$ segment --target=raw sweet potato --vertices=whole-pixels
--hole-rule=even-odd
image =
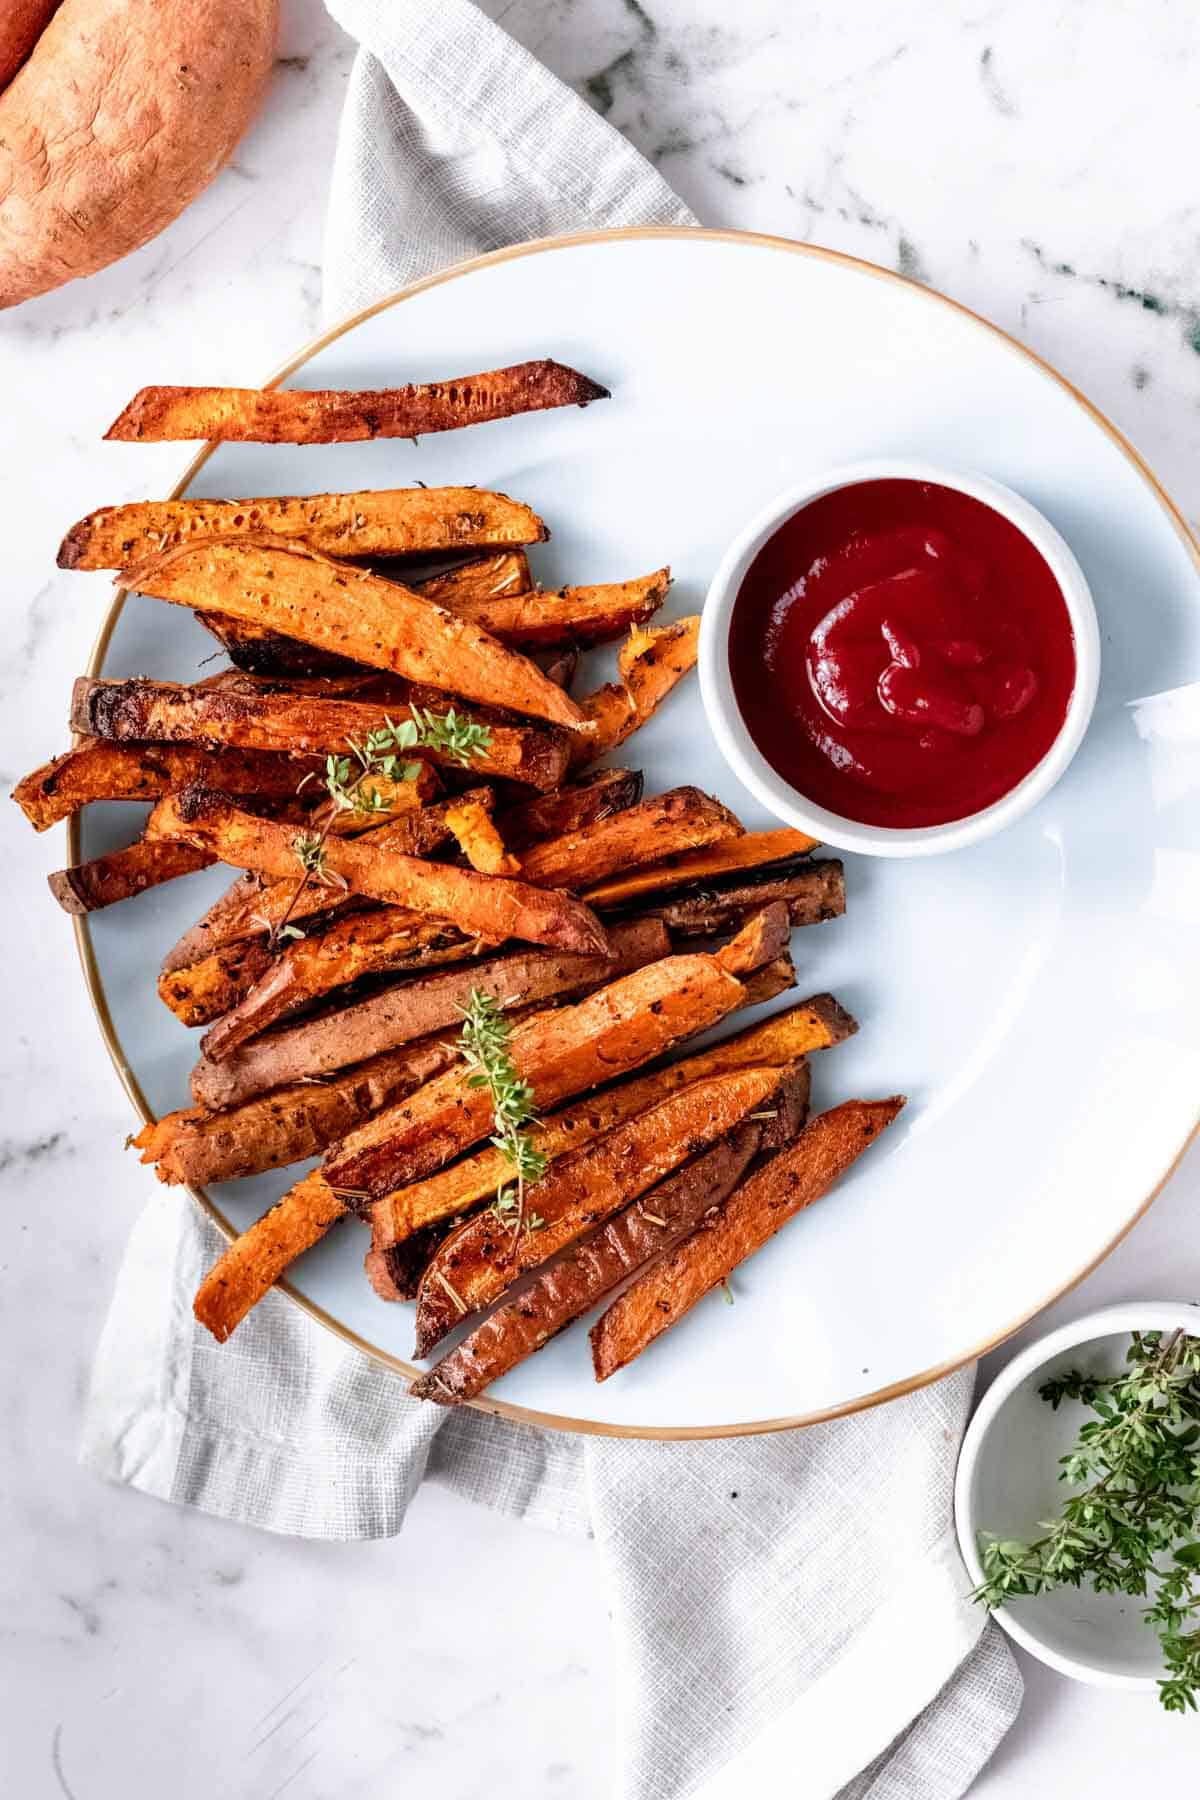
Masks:
[[[80,520],[66,534],[57,553],[60,569],[122,569],[142,558],[179,544],[204,539],[261,535],[299,539],[312,549],[349,558],[368,558],[455,551],[466,548],[532,544],[549,536],[544,523],[529,507],[502,494],[471,488],[413,488],[228,500],[187,499],[133,503],[100,509]]]
[[[442,1243],[422,1278],[417,1305],[415,1354],[422,1357],[465,1317],[492,1303],[524,1272],[545,1262],[621,1208],[646,1193],[681,1164],[712,1145],[753,1112],[774,1109],[783,1075],[775,1066],[746,1068],[693,1083],[589,1144],[560,1158],[524,1195],[524,1207],[506,1215],[492,1207],[459,1225]]]
[[[744,832],[739,820],[723,804],[695,787],[681,787],[650,798],[606,818],[595,820],[571,833],[534,845],[522,857],[522,877],[545,887],[585,890],[613,873],[655,863],[678,854],[735,839]]]
[[[463,932],[499,941],[513,937],[558,948],[604,955],[608,941],[594,914],[574,898],[506,878],[481,876],[474,871],[431,862],[379,847],[368,837],[348,840],[330,837],[321,849],[321,867],[312,882],[341,886],[344,890],[456,923]],[[299,849],[307,840],[288,826],[253,816],[203,787],[195,786],[159,801],[147,822],[146,833],[152,840],[183,840],[235,867],[250,868],[282,880],[303,874]]]
[[[457,1028],[386,1053],[319,1081],[304,1080],[275,1090],[218,1114],[195,1108],[178,1110],[143,1128],[130,1142],[141,1151],[141,1162],[153,1164],[161,1182],[199,1186],[267,1171],[316,1156],[373,1114],[459,1062],[459,1032]]]
[[[76,915],[91,913],[134,896],[163,883],[210,866],[215,857],[189,843],[152,841],[142,838],[126,847],[48,875],[50,890],[64,911]]]
[[[596,645],[611,642],[636,626],[644,625],[663,604],[672,581],[668,567],[647,576],[622,583],[569,587],[557,592],[536,591],[515,597],[468,599],[459,595],[442,603],[504,642],[526,646]]]
[[[643,779],[640,771],[609,768],[583,776],[571,785],[507,807],[497,815],[497,825],[506,844],[515,852],[522,853],[538,841],[567,835],[637,804],[642,795]]]
[[[572,743],[572,765],[578,768],[617,748],[653,715],[675,686],[694,667],[698,653],[700,619],[696,615],[659,628],[635,628],[618,656],[620,683],[607,683],[581,702],[582,713],[592,728],[590,737],[582,731]]]
[[[720,935],[752,908],[778,899],[786,905],[792,927],[812,925],[839,917],[845,911],[844,870],[838,859],[795,860],[700,884],[653,905],[637,905],[638,916],[657,916],[679,937]]]
[[[608,396],[608,390],[576,371],[550,360],[539,360],[439,382],[363,391],[157,386],[140,389],[106,433],[106,438],[145,442],[205,439],[267,443],[313,444],[426,435],[539,410],[586,404]]]
[[[710,955],[669,956],[612,983],[579,1004],[536,1015],[512,1032],[507,1049],[521,1078],[531,1086],[534,1107],[542,1112],[582,1091],[622,1075],[666,1052],[675,1042],[711,1027],[743,1001],[743,985],[724,972]],[[471,1086],[464,1072],[454,1070],[432,1082],[406,1102],[389,1109],[347,1137],[326,1161],[326,1175],[333,1185],[363,1189],[376,1198],[430,1174],[489,1133],[493,1114],[488,1090]]]
[[[88,737],[71,749],[23,777],[11,794],[36,830],[42,831],[95,801],[152,801],[201,777],[210,786],[228,794],[290,797],[307,775],[322,772],[323,764],[317,757],[293,757],[255,751],[214,751],[199,745],[168,746],[151,743],[115,743]]]
[[[857,1029],[855,1022],[830,995],[818,995],[695,1055],[578,1101],[543,1119],[535,1132],[536,1149],[550,1162],[588,1142],[690,1083],[751,1066],[786,1066],[812,1052],[838,1044]],[[504,1185],[509,1168],[500,1150],[490,1146],[428,1178],[389,1194],[371,1209],[376,1245],[387,1246],[434,1222],[455,1216]]]
[[[562,725],[577,727],[585,722],[579,707],[522,655],[410,589],[358,568],[299,550],[223,541],[181,547],[125,572],[123,584],[169,602],[259,622],[373,668]]]
[[[308,677],[340,675],[362,667],[344,656],[306,644],[277,630],[255,622],[230,618],[218,613],[198,612],[196,618],[224,647],[237,669],[259,676]],[[466,563],[433,579],[412,580],[412,587],[424,597],[454,612],[457,596],[473,599],[497,598],[527,592],[532,586],[528,560],[522,550],[502,552]],[[565,685],[551,674],[557,685]]]
[[[234,1328],[256,1304],[297,1256],[317,1242],[345,1213],[345,1206],[316,1174],[300,1181],[270,1210],[231,1243],[205,1277],[193,1300],[194,1317],[220,1342],[225,1342]]]
[[[790,1148],[784,1150],[738,1188],[713,1217],[631,1285],[604,1314],[590,1334],[596,1380],[603,1380],[622,1368],[807,1205],[820,1198],[899,1113],[905,1100],[898,1096],[882,1101],[850,1101],[814,1119]]]
[[[239,1103],[255,1094],[304,1077],[318,1077],[460,1022],[472,991],[487,995],[506,1010],[592,987],[666,955],[670,945],[664,929],[655,925],[628,924],[612,935],[610,956],[557,953],[519,953],[420,976],[387,988],[351,1005],[240,1045],[218,1062],[206,1055],[193,1070],[191,1084],[194,1101],[213,1110]]]
[[[701,849],[625,875],[613,877],[584,891],[588,902],[602,909],[627,904],[649,893],[712,881],[726,875],[806,854],[816,846],[816,841],[791,828],[783,827],[763,832],[748,832],[710,848]]]
[[[157,234],[205,188],[232,153],[258,103],[273,63],[278,0],[188,0],[188,4],[164,4],[164,0],[63,0],[0,99],[0,307],[10,306],[111,264]]]
[[[379,703],[340,697],[315,697],[283,687],[258,685],[253,677],[241,673],[217,686],[207,683],[190,685],[141,679],[79,678],[74,684],[70,722],[74,730],[114,742],[141,741],[205,744],[310,758],[332,752],[345,754],[353,743],[364,744],[370,733],[413,718],[413,708],[401,702]],[[565,735],[531,726],[489,724],[487,744],[471,754],[470,775],[517,780],[542,789],[556,789],[567,770],[568,750]],[[413,754],[446,769],[462,766],[448,750],[422,749]]]

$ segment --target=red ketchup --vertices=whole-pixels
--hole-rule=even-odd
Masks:
[[[938,825],[976,813],[1012,790],[1042,760],[1064,723],[1077,669],[1072,625],[1060,588],[1044,558],[1018,528],[982,502],[946,487],[909,480],[876,480],[841,489],[810,503],[780,527],[753,560],[735,601],[730,634],[731,675],[739,709],[756,746],[776,771],[809,800],[863,823],[900,828]]]

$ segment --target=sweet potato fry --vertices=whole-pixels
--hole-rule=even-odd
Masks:
[[[580,767],[617,748],[654,714],[678,682],[694,667],[697,658],[700,620],[696,615],[659,628],[635,628],[618,658],[620,682],[606,684],[580,702],[584,716],[593,728],[590,737],[582,731],[572,743],[572,767]]]
[[[412,705],[340,697],[319,697],[282,687],[258,684],[252,676],[237,675],[220,683],[185,684],[138,679],[79,678],[73,686],[71,728],[106,740],[219,745],[254,752],[312,757],[349,751],[352,743],[363,744],[372,732],[413,718]],[[569,753],[565,735],[529,726],[489,723],[487,745],[471,756],[471,776],[518,780],[544,789],[557,787],[565,775]],[[412,753],[446,769],[461,766],[448,751],[424,749]]]
[[[352,559],[434,554],[471,548],[531,544],[549,536],[543,521],[527,506],[504,495],[473,488],[414,488],[233,500],[188,499],[134,503],[99,509],[73,525],[57,551],[60,569],[121,569],[141,558],[183,543],[205,539],[262,535],[297,539],[316,550]]]
[[[499,640],[525,647],[575,645],[589,646],[612,642],[631,629],[645,624],[664,603],[671,581],[669,569],[664,567],[652,574],[622,583],[569,587],[557,592],[536,591],[514,597],[469,599],[459,595],[444,603],[459,616],[467,618]]]
[[[174,550],[124,573],[123,584],[165,601],[258,622],[362,664],[553,723],[578,728],[585,720],[578,706],[522,655],[410,589],[360,569],[295,549],[222,541]]]
[[[694,892],[685,890],[670,899],[637,908],[639,916],[657,916],[679,937],[716,936],[737,925],[749,909],[777,900],[785,903],[792,927],[807,926],[839,917],[845,910],[844,871],[841,861],[829,858],[816,861],[798,859],[698,886]]]
[[[198,745],[167,746],[151,743],[113,743],[90,737],[22,778],[11,794],[36,830],[42,831],[95,801],[152,801],[197,779],[229,795],[290,797],[307,774],[319,772],[322,765],[316,757],[292,757],[254,751],[214,751]]]
[[[707,1050],[578,1101],[543,1119],[536,1131],[536,1147],[549,1164],[693,1082],[753,1066],[784,1067],[815,1051],[836,1045],[858,1029],[855,1022],[830,995],[817,995],[729,1038]],[[371,1209],[375,1245],[383,1250],[428,1225],[458,1215],[505,1184],[509,1168],[500,1150],[490,1146],[438,1173],[387,1195]]]
[[[571,785],[507,807],[497,815],[498,828],[505,842],[514,852],[521,853],[540,840],[567,835],[637,804],[642,797],[643,779],[641,772],[621,769],[603,769],[584,776]]]
[[[52,873],[48,878],[49,888],[62,909],[75,916],[94,912],[177,878],[208,867],[216,859],[210,854],[188,843],[152,841],[142,838],[125,848],[90,859],[81,864]]]
[[[899,1113],[905,1100],[899,1096],[882,1101],[849,1101],[813,1120],[791,1147],[782,1151],[739,1187],[712,1218],[630,1286],[603,1315],[590,1334],[596,1380],[604,1380],[622,1368],[807,1205],[820,1198]]]
[[[809,1071],[803,1064],[793,1072],[778,1098],[775,1119],[745,1122],[718,1143],[615,1216],[581,1244],[551,1264],[518,1297],[499,1308],[409,1390],[417,1396],[450,1406],[472,1398],[537,1349],[640,1267],[677,1245],[731,1194],[758,1153],[782,1147],[803,1127],[808,1109]]]
[[[150,386],[140,390],[106,432],[105,439],[144,442],[207,439],[269,443],[309,444],[421,436],[534,411],[588,403],[608,396],[608,390],[578,372],[550,360],[538,360],[444,381],[371,391],[276,389],[263,390],[199,386]]]
[[[232,1048],[219,1062],[208,1055],[196,1065],[191,1082],[194,1101],[212,1110],[234,1105],[258,1093],[304,1077],[317,1077],[461,1022],[463,1010],[473,990],[490,996],[506,1010],[582,990],[624,974],[668,953],[669,939],[657,921],[648,927],[638,923],[621,928],[612,935],[610,956],[559,953],[518,953],[415,977],[340,1009]]]
[[[709,1028],[742,1002],[744,989],[709,955],[669,956],[612,983],[575,1005],[536,1015],[511,1033],[508,1051],[520,1075],[532,1088],[535,1107],[542,1112],[584,1090],[615,1078],[664,1053],[677,1041]],[[471,1087],[464,1073],[455,1069],[347,1136],[327,1160],[326,1175],[334,1185],[367,1190],[375,1199],[433,1172],[490,1133],[492,1100],[485,1089]]]
[[[717,962],[728,972],[741,978],[772,963],[786,953],[790,935],[790,922],[786,906],[782,901],[775,901],[752,912],[732,939],[716,953]]]
[[[201,1186],[266,1171],[317,1156],[358,1124],[459,1062],[459,1030],[455,1028],[388,1052],[320,1081],[306,1080],[275,1090],[218,1114],[195,1108],[178,1110],[143,1128],[130,1142],[141,1151],[141,1162],[154,1165],[158,1178],[165,1183]]]
[[[530,847],[522,858],[523,877],[544,887],[586,889],[619,870],[627,870],[741,836],[743,828],[735,815],[718,801],[694,787],[681,787],[652,797],[607,818],[595,820],[575,831]]]
[[[473,1398],[538,1349],[648,1260],[672,1246],[730,1193],[755,1157],[762,1127],[745,1122],[722,1141],[658,1185],[541,1273],[520,1295],[497,1308],[460,1344],[410,1385],[410,1395],[444,1405],[456,1405]]]
[[[159,997],[185,1026],[194,1027],[209,1025],[236,1007],[273,966],[274,954],[264,937],[241,940],[216,947],[209,955],[177,970],[160,972],[157,985]]]
[[[506,878],[481,876],[474,871],[431,862],[378,847],[367,839],[328,839],[321,850],[320,879],[354,893],[453,922],[466,933],[498,941],[513,937],[564,949],[604,955],[608,939],[590,909],[570,897]],[[283,881],[303,873],[293,828],[255,817],[199,786],[159,800],[145,827],[151,840],[183,840],[236,867],[252,868]]]
[[[684,854],[624,876],[615,876],[584,891],[590,903],[604,909],[627,904],[646,894],[698,883],[806,854],[816,846],[816,841],[793,829],[784,827],[762,832],[748,832],[715,846]]]
[[[316,677],[345,674],[363,668],[346,657],[312,646],[270,627],[209,612],[197,612],[197,619],[224,647],[237,669],[257,676]],[[533,586],[528,561],[523,551],[508,551],[474,560],[435,578],[410,583],[422,596],[454,612],[456,596],[472,599],[502,598],[526,592]]]
[[[569,693],[576,673],[580,654],[579,645],[569,644],[564,646],[533,654],[533,659],[550,680]]]
[[[417,1305],[415,1354],[422,1357],[464,1318],[496,1300],[522,1273],[545,1262],[634,1199],[647,1192],[688,1159],[708,1148],[754,1111],[773,1109],[784,1075],[771,1066],[738,1070],[689,1085],[594,1142],[559,1159],[541,1179],[526,1190],[523,1214],[510,1217],[491,1208],[462,1223],[444,1240],[422,1278]]]
[[[315,883],[298,892],[298,873],[276,881],[250,870],[239,877],[168,952],[161,967],[164,975],[189,970],[220,947],[248,938],[263,937],[277,929],[285,917],[296,926],[319,915],[331,916],[360,911],[373,903]],[[380,848],[426,857],[450,837],[445,815],[449,803],[438,803],[370,827],[362,834]],[[492,797],[489,789],[473,789],[463,796],[490,806]]]
[[[194,1316],[221,1344],[300,1254],[317,1242],[346,1212],[345,1203],[334,1194],[316,1172],[293,1186],[271,1209],[231,1243],[205,1277],[193,1300]]]
[[[463,800],[448,808],[446,817],[449,828],[471,867],[482,873],[490,875],[516,876],[522,873],[521,862],[506,850],[503,840],[486,809],[476,801]]]

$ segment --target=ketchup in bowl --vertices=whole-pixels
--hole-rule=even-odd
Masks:
[[[953,489],[910,479],[880,479],[840,488],[807,504],[781,525],[752,561],[734,603],[729,640],[730,670],[736,702],[753,742],[772,767],[807,799],[841,816],[872,825],[909,828],[945,824],[981,811],[1014,789],[1042,760],[1063,727],[1076,678],[1075,638],[1067,605],[1046,559],[1014,524],[983,502]]]

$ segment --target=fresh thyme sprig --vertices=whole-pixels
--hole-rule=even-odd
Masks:
[[[497,1000],[473,988],[466,1004],[459,1052],[472,1071],[468,1086],[490,1089],[495,1130],[490,1142],[499,1150],[515,1175],[515,1187],[507,1181],[500,1182],[493,1205],[498,1217],[512,1221],[514,1235],[543,1228],[545,1221],[536,1214],[525,1216],[525,1189],[542,1177],[548,1160],[536,1147],[527,1127],[537,1124],[531,1087],[522,1079],[509,1053],[511,1028]]]
[[[1160,1638],[1167,1673],[1158,1684],[1161,1702],[1167,1711],[1199,1710],[1200,1670],[1200,1338],[1177,1331],[1165,1338],[1158,1332],[1135,1334],[1127,1358],[1130,1368],[1116,1377],[1098,1378],[1072,1371],[1044,1383],[1038,1393],[1055,1409],[1066,1399],[1082,1402],[1098,1416],[1082,1425],[1075,1447],[1060,1461],[1060,1480],[1085,1486],[1065,1502],[1059,1519],[1043,1522],[1044,1536],[1030,1543],[983,1534],[979,1543],[986,1578],[972,1596],[991,1610],[1013,1596],[1035,1595],[1065,1585],[1151,1598],[1142,1615]]]
[[[271,935],[273,944],[287,936],[303,936],[288,922],[311,878],[331,883],[326,868],[325,844],[336,819],[349,810],[366,817],[390,811],[389,797],[376,785],[367,785],[372,777],[394,784],[415,780],[422,764],[404,759],[404,752],[418,748],[438,750],[466,767],[491,746],[491,729],[451,709],[442,715],[413,705],[409,718],[398,723],[386,716],[384,725],[370,731],[362,742],[348,737],[349,755],[327,754],[323,784],[329,797],[329,812],[318,834],[302,834],[292,841],[303,873],[281,921]],[[311,772],[299,784],[299,792],[315,777]]]

